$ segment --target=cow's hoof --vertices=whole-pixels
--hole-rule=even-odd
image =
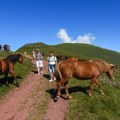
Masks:
[[[103,91],[102,94],[103,95],[105,95]]]
[[[72,99],[72,96],[69,96],[66,98],[71,99]]]
[[[20,85],[18,84],[15,85],[18,87],[20,87]]]
[[[89,96],[91,97],[92,95],[90,92]]]

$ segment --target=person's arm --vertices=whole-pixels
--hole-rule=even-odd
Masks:
[[[43,59],[43,55],[41,53],[41,59]]]
[[[47,60],[49,64],[49,57],[47,57]]]
[[[36,57],[35,54],[32,54],[33,61],[34,60],[35,60]]]

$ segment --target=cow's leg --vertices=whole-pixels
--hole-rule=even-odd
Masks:
[[[102,93],[103,96],[104,94],[104,93],[101,86],[96,78],[95,82],[99,88],[101,93]]]
[[[6,73],[5,76],[6,84],[9,85],[8,77],[8,73]]]
[[[71,99],[72,98],[69,93],[68,86],[68,82],[69,81],[65,82],[65,85],[64,83],[66,94],[67,98]]]
[[[91,79],[90,88],[89,96],[92,96],[92,92],[94,83],[95,83],[95,79]]]
[[[14,65],[11,63],[9,63],[9,72],[12,76],[14,79],[16,83],[16,86],[19,87],[19,84],[15,75],[14,70]]]
[[[61,85],[60,80],[57,84],[58,90],[57,94],[57,98],[59,98],[61,96],[61,92],[60,87],[61,89]]]
[[[14,70],[10,70],[9,72],[12,76],[14,79],[16,83],[16,86],[19,87],[19,84],[14,72]]]

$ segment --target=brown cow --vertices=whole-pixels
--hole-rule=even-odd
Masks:
[[[59,61],[65,60],[71,58],[71,56],[69,56],[57,55],[56,58],[57,58],[57,62],[61,62]]]
[[[8,77],[8,73],[10,73],[15,80],[16,82],[16,86],[19,87],[19,82],[18,84],[17,77],[15,75],[14,69],[14,65],[15,65],[17,61],[22,64],[23,64],[23,58],[21,54],[15,54],[13,55],[9,55],[7,58],[0,60],[0,75],[3,74],[5,74],[6,80],[7,85],[9,85]]]
[[[115,65],[109,64],[107,62],[100,60],[94,60],[84,61],[80,61],[76,59],[68,59],[66,60],[65,60],[59,63],[58,64],[56,67],[55,71],[55,75],[57,80],[58,93],[57,96],[58,98],[61,94],[61,91],[60,90],[61,86],[65,86],[66,94],[66,95],[69,99],[70,97],[68,89],[68,80],[73,77],[77,78],[78,79],[84,80],[89,79],[91,80],[90,87],[89,97],[90,96],[92,96],[92,91],[94,83],[96,83],[99,88],[101,93],[104,94],[104,93],[97,79],[98,79],[98,78],[102,73],[106,73],[110,79],[111,79],[115,78],[113,76],[114,70],[115,72],[116,67]]]

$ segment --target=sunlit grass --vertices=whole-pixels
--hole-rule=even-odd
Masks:
[[[116,88],[115,86],[110,84],[106,81],[100,81],[100,85],[101,84],[104,91],[105,95],[102,95],[99,91],[98,87],[95,85],[94,84],[93,96],[91,97],[88,96],[90,81],[80,81],[75,79],[71,79],[69,83],[69,91],[72,87],[79,86],[75,92],[75,89],[73,93],[71,90],[72,99],[69,102],[69,109],[66,118],[68,120],[73,120],[71,119],[78,120],[113,120],[118,120],[120,117],[120,96],[119,98],[120,92],[120,88]]]

